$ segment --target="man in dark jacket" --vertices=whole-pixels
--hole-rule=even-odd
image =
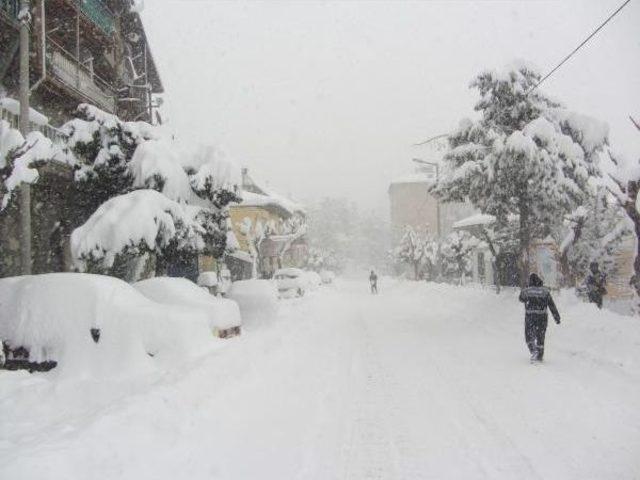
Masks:
[[[374,270],[371,270],[370,276],[369,277],[371,288],[371,292],[372,294],[376,294],[378,293],[377,284],[378,277]]]
[[[603,296],[607,294],[606,285],[606,275],[599,270],[599,266],[597,262],[592,262],[590,265],[590,273],[586,280],[587,293],[589,301],[596,304],[599,309],[601,309],[603,304]]]
[[[560,316],[552,297],[549,289],[543,286],[543,280],[533,272],[529,279],[529,286],[523,289],[520,294],[519,300],[525,304],[525,340],[531,354],[531,362],[539,362],[543,361],[545,336],[547,327],[547,308],[551,311],[556,323],[560,325]]]

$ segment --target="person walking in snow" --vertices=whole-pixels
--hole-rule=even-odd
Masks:
[[[371,292],[372,294],[376,294],[378,293],[377,284],[378,277],[374,270],[371,270],[370,276],[369,277],[371,288]]]
[[[590,273],[586,279],[587,295],[590,302],[596,304],[599,309],[601,309],[603,305],[603,296],[607,294],[606,285],[606,275],[599,270],[599,266],[597,262],[591,262],[590,267]]]
[[[525,340],[531,355],[531,362],[542,362],[544,353],[544,344],[548,318],[547,307],[551,312],[557,325],[560,324],[560,315],[553,300],[549,289],[543,285],[542,279],[536,274],[532,273],[529,278],[529,285],[520,291],[519,300],[524,303],[525,309]]]

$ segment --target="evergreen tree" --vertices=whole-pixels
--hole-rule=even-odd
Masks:
[[[449,150],[444,157],[444,173],[432,191],[444,201],[469,201],[482,212],[496,216],[496,233],[508,227],[510,218],[518,218],[518,246],[522,277],[527,278],[529,269],[528,253],[532,238],[548,235],[558,218],[571,211],[583,202],[589,188],[588,181],[590,177],[599,174],[597,162],[599,153],[607,141],[607,126],[601,123],[569,111],[534,88],[541,76],[525,64],[509,68],[504,72],[483,72],[472,81],[471,87],[477,89],[481,97],[475,107],[482,117],[474,122],[466,118],[449,138]]]

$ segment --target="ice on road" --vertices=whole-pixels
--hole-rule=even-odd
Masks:
[[[46,375],[0,372],[0,478],[25,479],[415,479],[640,479],[640,326],[635,319],[597,311],[592,305],[579,304],[567,294],[558,301],[564,324],[549,326],[545,365],[530,365],[523,339],[522,310],[513,291],[497,295],[481,289],[409,283],[382,282],[380,296],[369,295],[367,282],[342,282],[305,298],[284,302],[278,322],[249,330],[243,337],[227,342],[198,361],[150,376],[116,381],[77,380],[53,381]]]

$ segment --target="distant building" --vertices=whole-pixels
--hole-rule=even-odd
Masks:
[[[389,187],[390,212],[391,218],[392,240],[394,244],[400,240],[407,226],[411,227],[422,236],[443,237],[452,231],[455,222],[474,213],[474,209],[471,205],[463,203],[445,203],[438,200],[428,190],[435,180],[435,174],[418,169],[414,173],[397,178],[392,181]]]
[[[257,273],[260,278],[270,278],[277,269],[287,267],[303,267],[306,263],[308,255],[308,246],[306,232],[306,211],[301,205],[272,191],[254,180],[249,174],[247,169],[243,169],[241,195],[243,199],[240,204],[230,206],[230,215],[231,231],[229,235],[229,243],[237,248],[234,252],[225,256],[224,262],[229,269],[233,280],[250,278],[253,272],[253,258],[250,243],[258,234],[259,229],[265,234],[258,247],[258,256]],[[200,261],[200,271],[215,269],[214,260],[203,256]]]

